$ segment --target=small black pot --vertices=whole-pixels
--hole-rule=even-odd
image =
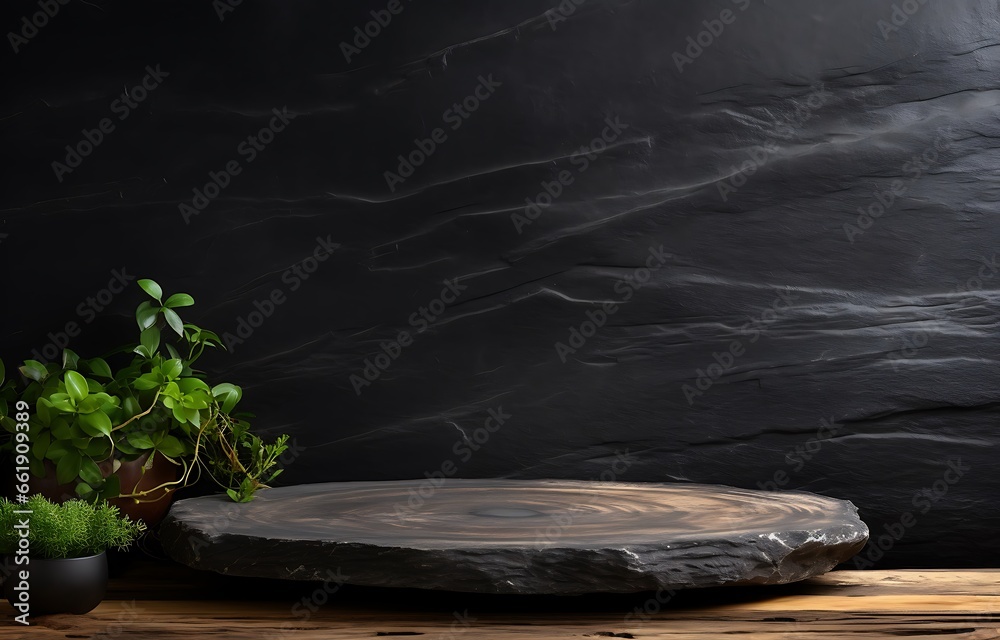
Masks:
[[[16,588],[22,586],[21,571],[27,571],[27,601],[29,605],[29,616],[59,613],[84,614],[95,608],[105,597],[108,579],[108,564],[106,551],[96,555],[78,558],[50,559],[31,558],[28,564],[16,565],[13,556],[6,557],[3,586],[4,597],[16,608],[18,614],[22,613],[22,608],[17,606],[26,590]]]

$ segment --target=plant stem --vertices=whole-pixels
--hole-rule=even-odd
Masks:
[[[113,431],[120,429],[126,426],[130,423],[138,418],[148,415],[156,405],[156,403],[160,394],[160,390],[157,390],[153,400],[149,408],[141,413],[137,414],[125,422],[118,426],[111,429]]]

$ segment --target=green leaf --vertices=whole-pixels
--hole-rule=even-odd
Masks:
[[[43,424],[47,426],[51,423],[53,416],[51,411],[52,407],[50,401],[43,397],[39,397],[36,403],[36,415]]]
[[[88,414],[97,410],[101,405],[101,400],[94,394],[92,394],[77,404],[77,412],[83,414]]]
[[[180,404],[175,404],[172,408],[171,406],[172,413],[177,422],[183,425],[188,421],[186,417],[183,409]]]
[[[165,384],[161,392],[161,395],[175,400],[180,401],[183,396],[178,382],[172,381]]]
[[[58,419],[53,421],[51,432],[54,438],[63,441],[71,440],[84,434],[81,429],[79,433],[75,432],[70,422],[63,419]]]
[[[29,460],[29,467],[32,475],[39,478],[44,477],[49,473],[43,461],[32,457]]]
[[[156,282],[150,279],[138,279],[138,285],[149,295],[162,304],[161,300],[162,298],[162,289]]]
[[[166,343],[166,348],[171,358],[180,359],[181,357],[179,353],[173,345],[169,343]]]
[[[195,301],[190,295],[183,293],[177,293],[170,296],[163,304],[164,307],[171,308],[185,307],[193,305]]]
[[[150,326],[142,331],[140,335],[140,342],[147,352],[147,357],[151,357],[158,349],[160,342],[160,330],[155,326]]]
[[[136,314],[136,320],[140,329],[143,330],[155,324],[159,312],[159,308],[154,306],[148,301],[144,301],[137,307]]]
[[[75,450],[70,450],[58,460],[56,467],[56,476],[59,484],[63,484],[68,483],[78,477],[81,469],[82,459],[79,452]]]
[[[136,455],[141,452],[137,449],[133,448],[126,440],[121,440],[116,443],[116,447],[119,453],[128,456]],[[94,440],[91,442],[98,442],[98,440]]]
[[[63,349],[62,369],[76,370],[78,367],[79,357],[76,353],[69,349]]]
[[[86,380],[82,375],[74,371],[67,371],[64,377],[64,381],[66,386],[67,392],[74,401],[79,402],[89,395],[88,386]]]
[[[93,358],[85,362],[86,365],[95,376],[107,378],[113,378],[113,375],[109,365],[104,359],[97,357],[99,358]]]
[[[32,453],[35,458],[40,459],[44,459],[48,449],[50,441],[50,434],[46,431],[42,431],[34,440],[32,444]]]
[[[155,377],[151,374],[145,374],[138,378],[132,383],[135,389],[141,390],[141,391],[154,389],[160,387],[160,382],[156,381]]]
[[[110,418],[102,411],[98,410],[91,413],[80,414],[78,420],[80,425],[84,432],[93,437],[104,436],[110,436],[112,425]]]
[[[92,486],[85,482],[77,484],[75,491],[78,496],[85,499],[89,496],[93,494],[94,490]]]
[[[199,337],[200,341],[209,342],[213,342],[221,344],[222,340],[217,334],[211,331],[202,329],[200,332]]]
[[[253,500],[255,490],[253,482],[250,477],[247,477],[241,482],[239,491],[240,499],[238,502],[249,502]]]
[[[58,461],[63,456],[69,453],[70,449],[69,445],[65,442],[60,440],[52,440],[46,452],[46,458],[53,461]]]
[[[137,400],[132,396],[128,396],[123,400],[122,406],[126,419],[134,416],[141,412],[142,409]]]
[[[140,358],[133,358],[129,365],[126,367],[118,370],[115,375],[114,381],[127,388],[132,379],[140,375],[142,366],[144,363]],[[122,351],[124,354],[124,349]]]
[[[48,401],[54,409],[60,412],[67,413],[76,413],[76,408],[70,400],[69,395],[64,393],[54,393],[49,396]]]
[[[235,407],[242,397],[242,390],[239,386],[229,383],[222,383],[212,388],[212,394],[220,402],[223,413],[230,413]]]
[[[71,425],[68,421],[61,419],[54,420],[51,429],[52,436],[61,441],[69,440],[77,436],[74,432]]]
[[[112,396],[102,392],[94,395],[99,401],[99,408],[106,413],[119,409],[122,401],[118,396]]]
[[[177,384],[179,390],[185,393],[190,393],[194,391],[201,391],[208,395],[211,391],[207,384],[202,380],[197,378],[189,377],[180,379]]]
[[[84,454],[95,460],[102,460],[108,457],[111,451],[110,440],[106,438],[93,438],[83,451]]]
[[[169,359],[160,366],[160,371],[167,380],[172,380],[178,377],[183,370],[183,362],[179,359]]]
[[[105,500],[119,496],[121,492],[120,489],[120,478],[117,474],[113,474],[107,478],[104,485],[99,494],[100,499]]]
[[[149,435],[143,432],[132,432],[127,435],[127,440],[129,444],[138,449],[152,449],[155,445]]]
[[[209,404],[209,396],[205,393],[197,391],[183,396],[181,403],[185,408],[202,409],[208,408]]]
[[[166,435],[159,443],[156,448],[160,452],[169,457],[175,457],[183,455],[185,452],[185,448],[179,439],[171,435]]]
[[[0,385],[2,385],[5,380],[5,367],[2,360],[0,360]]]
[[[163,308],[162,311],[165,319],[167,323],[179,336],[183,337],[183,322],[177,313],[171,309],[167,308]]]
[[[103,482],[103,475],[99,467],[92,459],[84,457],[81,462],[81,466],[79,475],[84,481],[90,485],[98,485]]]
[[[48,375],[48,371],[45,366],[41,362],[34,360],[26,360],[23,366],[18,369],[25,377],[39,382],[45,379]]]
[[[227,495],[235,502],[240,502],[239,497],[236,491],[230,488],[226,490]]]

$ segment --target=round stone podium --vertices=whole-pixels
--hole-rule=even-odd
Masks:
[[[449,480],[444,482],[427,480],[309,484],[262,490],[252,502],[239,505],[220,495],[176,501],[159,533],[168,555],[192,567],[233,575],[324,581],[335,574],[351,584],[492,593],[567,594],[786,583],[823,573],[862,550],[869,533],[852,503],[803,492],[767,492],[712,485],[534,480]]]

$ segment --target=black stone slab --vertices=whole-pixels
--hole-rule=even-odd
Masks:
[[[825,572],[862,549],[869,532],[851,503],[802,492],[765,492],[706,485],[605,483],[562,481],[451,480],[438,488],[421,481],[326,483],[266,490],[253,502],[239,506],[219,496],[186,499],[174,504],[160,532],[164,547],[173,558],[190,566],[235,575],[309,580],[342,574],[350,584],[497,593],[574,594],[792,582]]]

